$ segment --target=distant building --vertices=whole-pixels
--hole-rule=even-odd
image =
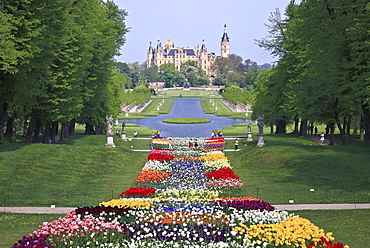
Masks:
[[[215,61],[218,56],[214,53],[208,53],[208,49],[206,48],[204,39],[202,40],[202,44],[197,46],[193,48],[189,48],[179,47],[175,48],[174,44],[169,37],[163,48],[160,40],[158,40],[156,47],[153,47],[151,41],[147,53],[147,59],[146,63],[147,69],[156,65],[159,66],[163,64],[169,63],[173,63],[178,71],[180,70],[181,64],[187,61],[197,61],[200,68],[202,68],[206,73],[208,77],[212,76],[211,66]],[[228,57],[230,54],[230,39],[227,33],[226,23],[224,27],[224,32],[221,41],[221,57]]]

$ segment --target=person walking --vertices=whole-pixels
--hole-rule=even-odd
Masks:
[[[320,133],[320,143],[323,144],[325,139],[324,134],[323,132],[321,135]]]
[[[235,150],[239,149],[238,148],[238,142],[239,142],[237,137],[234,144],[235,146]]]
[[[138,136],[138,132],[136,131],[134,131],[134,138],[137,138]]]

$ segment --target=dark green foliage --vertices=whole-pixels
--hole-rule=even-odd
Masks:
[[[250,92],[245,89],[241,89],[241,88],[235,85],[231,85],[227,87],[226,87],[222,93],[221,95],[226,99],[235,105],[239,102],[245,104],[246,104],[251,101],[252,97],[252,96],[251,92]]]
[[[301,129],[305,129],[306,122],[330,125],[331,129],[338,128],[343,144],[347,143],[345,137],[348,133],[348,120],[361,121],[365,141],[370,141],[370,122],[369,88],[370,70],[367,55],[370,51],[369,38],[369,6],[368,1],[357,1],[335,0],[323,1],[307,0],[297,4],[292,1],[286,9],[286,19],[282,19],[278,10],[271,14],[269,20],[270,24],[266,25],[269,29],[269,37],[256,41],[258,45],[267,50],[278,58],[272,79],[274,83],[267,82],[262,76],[257,81],[257,85],[265,85],[264,93],[257,94],[254,110],[259,113],[265,112],[268,120],[276,119],[277,113],[284,111],[291,114],[283,117],[291,121],[294,116],[303,119]],[[331,140],[332,145],[334,137],[332,131]],[[272,120],[269,124],[277,125]]]
[[[139,105],[146,100],[151,97],[151,89],[148,88],[142,85],[140,85],[135,88],[135,89],[131,91],[132,90],[125,91],[123,94],[123,103],[126,103],[124,104],[129,105],[135,102],[136,102],[136,105]]]
[[[84,0],[78,1],[66,0],[44,1],[3,1],[0,7],[1,20],[4,24],[1,29],[5,39],[1,39],[0,48],[5,53],[0,53],[0,97],[1,101],[0,120],[0,133],[4,132],[4,122],[8,119],[29,121],[26,142],[39,142],[38,137],[39,132],[45,133],[43,142],[47,142],[49,137],[53,140],[57,130],[58,124],[62,123],[61,137],[71,134],[76,120],[93,128],[103,125],[106,115],[117,115],[120,109],[122,86],[126,82],[115,77],[112,71],[113,63],[113,58],[125,41],[124,36],[128,30],[124,23],[126,13],[118,8],[112,1],[102,2],[95,0]],[[9,107],[13,108],[12,112],[8,112]],[[5,138],[0,134],[0,141]]]

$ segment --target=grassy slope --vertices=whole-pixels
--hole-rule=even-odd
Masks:
[[[348,245],[352,248],[364,248],[369,247],[370,241],[369,229],[370,221],[370,210],[356,209],[358,210],[340,210],[332,211],[326,210],[304,211],[294,211],[294,213],[304,218],[308,219],[317,226],[323,229],[328,232],[333,232],[335,238],[336,238],[334,242],[341,242],[346,245]]]
[[[266,146],[262,148],[256,148],[256,141],[248,142],[244,139],[240,140],[239,145],[241,152],[227,152],[226,154],[244,183],[243,194],[258,197],[272,204],[285,204],[294,199],[296,203],[327,203],[370,202],[370,181],[369,177],[370,169],[368,165],[370,160],[369,145],[352,140],[353,146],[321,146],[304,138],[300,138],[293,135],[265,135]]]
[[[0,248],[8,248],[13,246],[18,240],[22,239],[23,236],[27,236],[27,234],[32,232],[38,229],[38,226],[45,222],[50,222],[59,218],[65,215],[51,214],[24,214],[6,213],[0,212]]]
[[[133,152],[128,148],[135,143],[119,141],[117,137],[115,143],[118,147],[114,149],[105,147],[106,139],[105,135],[97,136],[91,136],[75,135],[56,145],[34,144],[14,144],[2,145],[2,151],[0,155],[0,198],[9,206],[49,206],[53,204],[60,206],[78,206],[95,205],[104,200],[110,200],[112,196],[116,196],[133,184],[138,172],[142,168],[148,153]],[[148,143],[146,149],[150,149]]]
[[[210,96],[211,94],[213,98],[214,97],[213,95],[215,94],[219,94],[215,91],[210,91],[202,89],[193,89],[189,90],[175,89],[169,89],[171,90],[162,91],[158,92],[158,94],[167,96],[176,97],[180,97],[181,94],[183,98],[184,97],[195,97],[206,98]]]

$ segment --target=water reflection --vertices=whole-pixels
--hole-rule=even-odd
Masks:
[[[212,133],[212,130],[219,129],[239,123],[245,123],[246,119],[231,119],[229,118],[216,116],[212,114],[204,114],[200,102],[201,98],[174,98],[174,104],[169,114],[162,114],[155,117],[148,117],[144,119],[131,119],[126,122],[137,124],[144,127],[151,127],[149,128],[160,130],[162,137],[210,137]],[[206,118],[211,120],[211,123],[193,124],[178,124],[164,123],[161,121],[170,118]],[[123,119],[118,122],[122,123]]]

